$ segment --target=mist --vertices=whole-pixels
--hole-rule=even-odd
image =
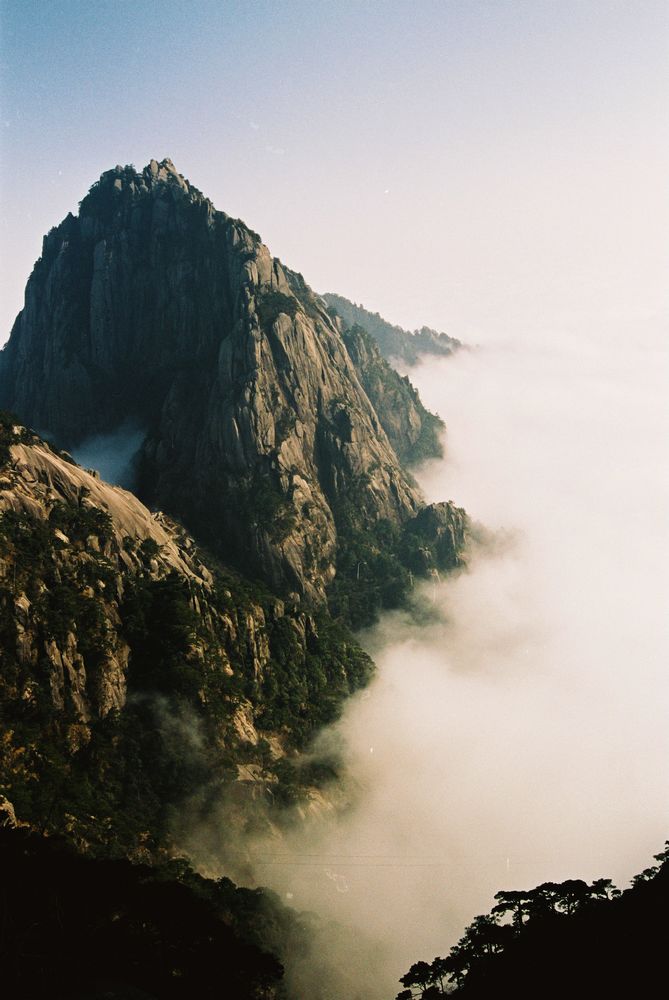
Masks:
[[[146,433],[132,421],[126,421],[111,433],[89,436],[72,450],[72,455],[81,466],[97,470],[102,479],[113,485],[117,485],[132,491],[136,484],[136,460]]]
[[[302,996],[392,998],[411,962],[446,954],[476,914],[489,911],[499,888],[528,888],[543,881],[610,876],[621,887],[659,851],[669,832],[667,625],[669,527],[666,461],[668,364],[656,328],[640,324],[634,337],[545,335],[461,352],[453,358],[425,361],[410,373],[426,404],[446,418],[447,458],[424,467],[418,477],[429,500],[453,499],[497,535],[496,543],[469,553],[468,569],[418,593],[417,600],[437,612],[431,624],[418,626],[407,613],[389,614],[362,639],[379,665],[371,687],[350,702],[340,723],[322,737],[321,749],[334,741],[343,753],[346,773],[355,787],[354,805],[335,820],[331,814],[299,825],[285,841],[253,845],[256,881],[279,890],[289,904],[337,921],[346,931],[340,936],[327,926],[319,950],[350,978],[346,989],[308,982],[308,968],[290,972]]]

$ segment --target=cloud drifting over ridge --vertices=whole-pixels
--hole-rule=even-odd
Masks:
[[[127,421],[110,433],[91,436],[80,443],[73,451],[73,456],[79,464],[86,468],[95,468],[103,479],[110,483],[131,490],[135,487],[136,472],[135,463],[145,437],[145,431],[131,421]]]
[[[425,363],[411,373],[427,405],[444,415],[449,428],[447,461],[426,467],[420,479],[429,499],[453,498],[487,526],[509,533],[498,551],[474,554],[468,571],[423,592],[443,612],[443,621],[419,629],[402,614],[388,615],[366,639],[380,667],[376,683],[350,705],[336,732],[344,740],[348,768],[361,789],[357,806],[336,825],[298,831],[288,848],[303,864],[266,865],[258,870],[259,880],[291,895],[294,906],[314,909],[383,943],[363,958],[354,977],[365,997],[391,997],[411,961],[446,953],[475,914],[488,911],[498,888],[523,888],[551,878],[611,876],[621,884],[646,865],[669,831],[667,628],[669,525],[669,486],[665,469],[667,358],[652,335],[632,347],[594,339],[488,349]]]

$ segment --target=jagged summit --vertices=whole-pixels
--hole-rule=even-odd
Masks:
[[[119,164],[112,169],[102,173],[98,182],[92,186],[90,194],[101,188],[110,187],[119,192],[127,192],[131,194],[136,194],[149,191],[162,185],[175,186],[195,200],[211,202],[178,171],[170,158],[166,157],[160,161],[153,159],[140,171],[132,164],[123,166]]]
[[[143,170],[120,166],[104,173],[81,203],[78,216],[71,215],[49,233],[26,289],[25,305],[0,356],[0,404],[68,448],[90,435],[111,432],[129,418],[146,430],[138,464],[141,498],[177,516],[220,554],[265,580],[274,590],[323,602],[337,572],[368,573],[379,532],[396,533],[421,509],[421,497],[397,457],[334,317],[298,274],[283,266],[244,224],[219,211],[166,160],[150,162]],[[416,434],[417,409],[404,424]],[[407,393],[396,396],[401,405],[416,407]],[[403,423],[393,420],[395,448],[398,429]]]
[[[173,183],[185,190],[190,190],[191,186],[183,175],[179,173],[170,158],[166,157],[160,161],[152,158],[144,168],[139,170],[132,164],[123,165],[118,164],[113,168],[102,173],[98,182],[92,187],[110,185],[121,191],[125,184],[135,185],[136,189],[149,188],[155,184],[164,183]]]
[[[188,188],[189,184],[184,177],[177,171],[171,158],[167,157],[158,162],[154,157],[140,172],[131,164],[122,165],[118,164],[113,168],[102,173],[99,183],[109,182],[114,183],[115,178],[130,175],[135,178],[143,178],[147,184],[158,182],[176,182],[179,186]]]

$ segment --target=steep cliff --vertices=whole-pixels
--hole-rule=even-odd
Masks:
[[[372,529],[382,522],[398,528],[418,511],[422,501],[399,462],[330,314],[301,278],[273,259],[256,234],[221,212],[178,173],[170,161],[153,162],[142,171],[119,167],[102,175],[81,204],[78,217],[69,216],[45,238],[42,254],[27,285],[25,302],[0,361],[0,404],[68,448],[92,433],[109,432],[130,417],[147,431],[138,466],[141,497],[178,517],[225,558],[264,579],[277,593],[302,595],[311,605],[322,603],[349,544],[345,527],[337,517],[338,506],[354,501],[359,527]]]
[[[65,839],[89,854],[157,863],[215,814],[215,858],[245,849],[244,826],[275,823],[284,804],[315,812],[327,806],[321,792],[333,764],[301,753],[318,729],[336,718],[346,697],[366,683],[374,667],[347,629],[373,623],[379,610],[402,602],[416,574],[460,566],[469,526],[465,512],[450,503],[426,506],[404,464],[438,451],[440,422],[425,411],[410,384],[391,370],[363,330],[345,330],[298,274],[283,267],[242,223],[221,213],[166,160],[139,170],[119,167],[104,174],[71,217],[49,233],[27,287],[25,304],[0,359],[0,402],[19,416],[0,415],[0,816]],[[61,450],[128,423],[141,430],[137,496],[103,482]],[[279,931],[282,909],[273,906],[259,943],[287,956],[296,954],[294,931]],[[169,928],[157,920],[152,940],[170,941]],[[201,890],[227,905],[228,888]],[[99,918],[117,920],[116,910],[103,902]],[[76,902],[67,916],[77,928]]]
[[[408,331],[383,319],[378,313],[374,313],[340,295],[333,293],[327,293],[322,296],[329,309],[342,318],[345,327],[360,326],[372,336],[378,345],[381,353],[388,360],[413,365],[424,355],[436,355],[447,356],[462,346],[461,341],[427,327],[423,327],[414,331]]]
[[[374,339],[360,326],[356,325],[342,330],[343,340],[359,375],[361,382],[398,457],[404,466],[411,466],[430,458],[443,457],[441,435],[445,428],[442,420],[425,409],[416,390],[406,376],[401,376],[382,355]]]
[[[289,763],[314,730],[335,717],[344,698],[368,679],[372,663],[350,638],[323,614],[313,615],[283,602],[201,556],[192,538],[163,515],[150,513],[131,493],[105,484],[29,432],[0,420],[0,707],[4,724],[0,757],[0,792],[12,803],[18,817],[36,827],[66,833],[80,843],[101,842],[131,852],[163,842],[178,807],[199,791],[220,798],[235,786],[237,801],[260,795],[285,801],[300,783]]]

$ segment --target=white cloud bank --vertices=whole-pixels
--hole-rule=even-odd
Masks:
[[[258,869],[258,880],[279,889],[297,909],[311,908],[382,943],[355,957],[344,941],[340,960],[366,1000],[394,997],[398,978],[412,961],[446,953],[476,913],[489,911],[498,888],[524,888],[546,880],[611,876],[621,884],[648,864],[669,833],[669,633],[669,485],[667,477],[667,357],[651,334],[633,344],[586,338],[492,348],[425,363],[411,374],[427,405],[443,414],[448,424],[448,459],[425,468],[421,481],[429,499],[454,499],[488,527],[506,529],[511,537],[497,553],[473,557],[469,571],[425,591],[443,610],[445,621],[419,630],[400,614],[388,616],[367,638],[380,670],[372,689],[353,700],[337,730],[344,737],[348,768],[362,789],[358,805],[337,824],[303,831]],[[334,949],[334,937],[328,932],[322,948]]]
[[[130,490],[134,488],[136,476],[135,462],[145,437],[145,431],[130,421],[127,421],[111,433],[91,436],[83,441],[73,451],[73,456],[81,466],[97,470],[105,481]]]

